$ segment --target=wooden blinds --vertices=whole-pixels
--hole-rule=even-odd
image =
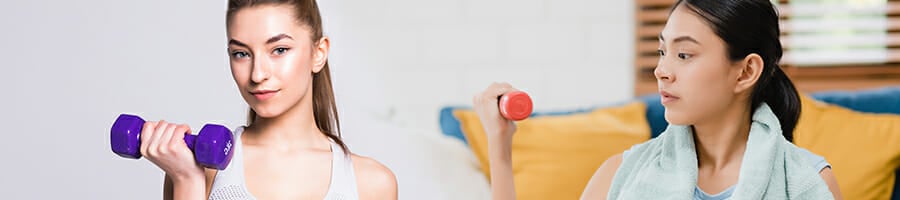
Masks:
[[[851,1],[841,2],[821,0],[779,0],[775,6],[779,10],[784,56],[780,64],[796,84],[799,90],[806,92],[841,89],[856,89],[891,85],[900,86],[900,0],[864,1]],[[659,45],[658,36],[664,26],[670,10],[676,0],[636,0],[635,63],[635,95],[641,95],[657,92],[657,86],[653,71],[658,61],[657,49]]]

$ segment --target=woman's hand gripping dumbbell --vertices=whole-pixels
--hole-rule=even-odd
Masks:
[[[504,138],[511,138],[516,128],[514,121],[524,120],[531,115],[533,108],[532,100],[527,93],[518,90],[506,83],[494,83],[482,92],[476,95],[473,99],[474,108],[489,139],[497,137]]]
[[[232,132],[227,128],[221,125],[213,124],[206,124],[196,136],[189,133],[190,130],[184,126],[184,138],[183,140],[187,147],[192,151],[197,164],[203,167],[222,170],[226,168],[232,159],[233,137]],[[141,146],[142,132],[145,127],[152,126],[156,129],[157,122],[146,122],[141,118],[134,115],[122,114],[117,118],[112,127],[110,133],[110,139],[112,151],[122,157],[137,159],[142,158]],[[175,129],[177,125],[171,124],[167,128]],[[155,160],[155,164],[159,165]]]

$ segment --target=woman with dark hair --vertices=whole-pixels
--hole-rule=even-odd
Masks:
[[[163,121],[146,123],[141,135],[141,154],[166,172],[163,197],[167,199],[313,199],[339,200],[362,199],[397,199],[397,182],[393,173],[378,161],[351,153],[341,138],[337,112],[328,64],[329,40],[323,33],[321,16],[315,0],[229,0],[226,16],[228,50],[231,72],[240,94],[250,107],[248,125],[235,129],[233,157],[226,170],[204,169],[197,165],[190,151],[183,141],[184,133],[190,131],[188,127]]]
[[[801,112],[798,94],[792,83],[778,65],[782,52],[777,12],[769,0],[679,0],[673,7],[665,27],[660,35],[659,62],[655,71],[662,103],[665,107],[665,118],[671,124],[659,137],[635,146],[621,154],[611,157],[599,167],[582,195],[583,199],[840,199],[841,196],[829,164],[822,157],[791,144],[792,134]],[[510,84],[500,83],[492,85],[474,99],[475,108],[480,117],[488,136],[491,177],[494,199],[515,199],[510,159],[512,137],[516,129],[514,124],[500,116],[497,106],[497,97],[515,90]]]

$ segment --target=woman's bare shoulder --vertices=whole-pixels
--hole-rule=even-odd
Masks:
[[[393,172],[388,167],[374,159],[353,154],[352,157],[352,161],[357,181],[358,189],[360,194],[360,198],[365,199],[397,199],[397,179]]]
[[[606,199],[608,193],[614,176],[616,172],[621,164],[623,159],[622,154],[620,153],[609,158],[598,168],[590,180],[583,193],[581,199],[585,200],[590,199]]]

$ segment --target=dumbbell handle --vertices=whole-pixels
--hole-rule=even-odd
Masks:
[[[191,151],[194,151],[195,148],[194,148],[197,136],[198,135],[196,135],[185,133],[184,139],[183,139],[187,146]],[[144,141],[140,140],[140,134],[139,132],[138,137],[139,145]],[[139,131],[141,131],[140,129]],[[138,153],[140,153],[139,151]]]
[[[197,137],[197,135],[196,135],[185,133],[185,135],[183,139],[187,146],[191,151],[194,151],[195,148],[194,148]],[[140,144],[144,141],[140,140],[140,134],[141,136],[140,132],[138,135],[138,139],[139,143],[137,144]],[[137,131],[141,131],[143,130],[139,130]]]

